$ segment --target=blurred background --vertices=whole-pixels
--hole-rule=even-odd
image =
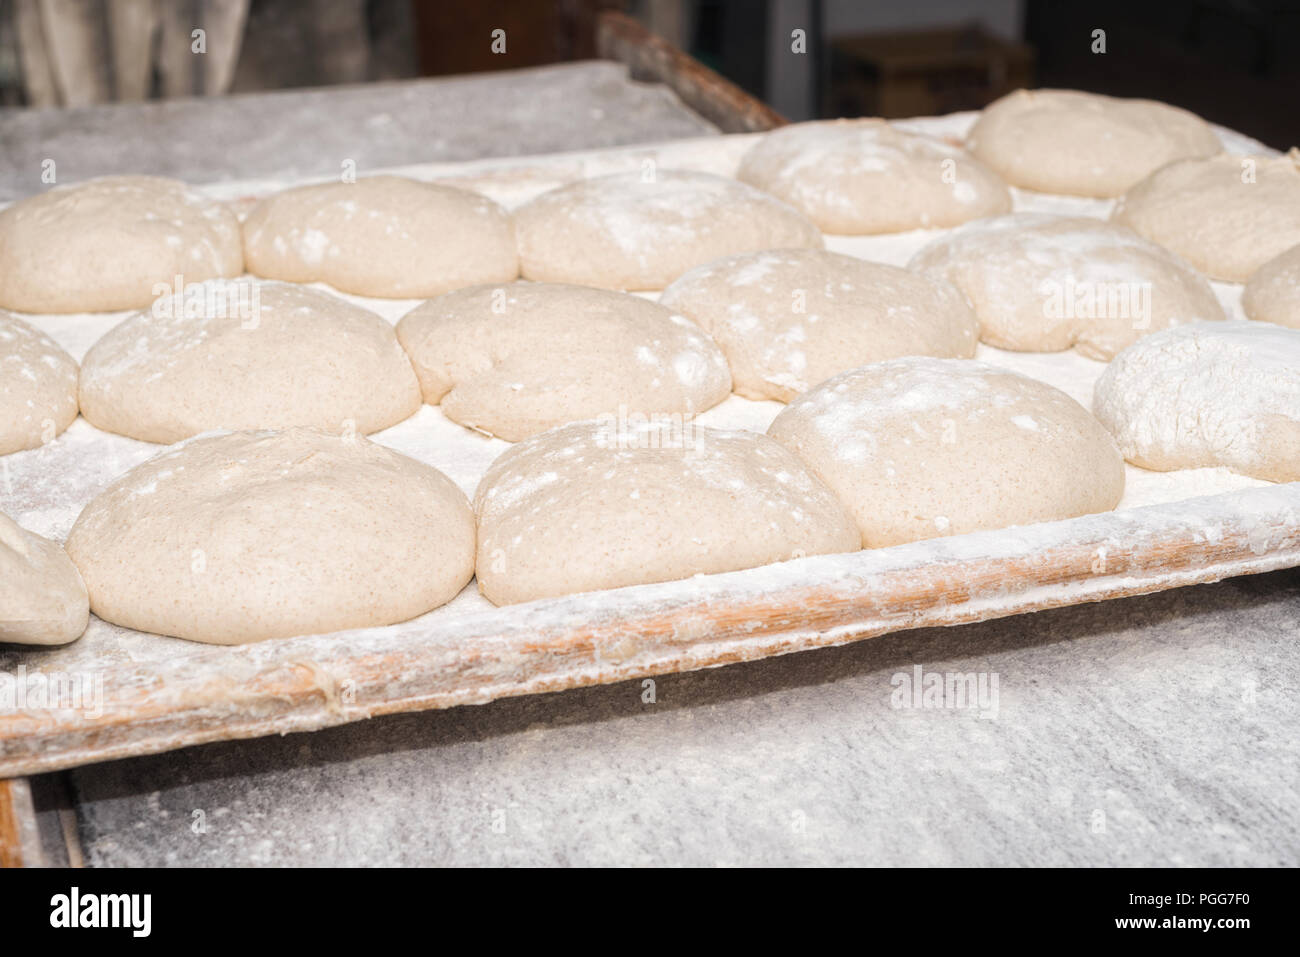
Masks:
[[[593,58],[596,54],[595,25],[601,10],[620,9],[790,119],[851,115],[912,116],[978,108],[1017,86],[1054,86],[1164,99],[1281,148],[1300,143],[1300,0],[1091,0],[910,0],[904,3],[861,0],[292,0],[0,0],[0,105],[58,108],[112,101],[221,94],[479,72]],[[505,50],[493,50],[488,37],[504,29]],[[205,57],[191,55],[201,42]]]

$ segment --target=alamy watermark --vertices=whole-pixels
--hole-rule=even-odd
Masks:
[[[891,707],[898,709],[922,709],[977,710],[979,718],[997,719],[999,710],[999,675],[995,672],[948,672],[924,671],[921,665],[915,665],[911,672],[898,672],[891,677],[890,682],[894,689],[890,699]]]
[[[15,673],[0,672],[0,715],[29,711],[81,711],[93,719],[103,715],[104,685],[103,674],[98,672],[29,672],[26,665],[19,665]]]
[[[255,329],[260,319],[260,284],[253,282],[231,281],[210,281],[186,284],[182,275],[177,274],[171,284],[165,282],[154,284],[151,291],[155,298],[151,310],[155,318],[163,319],[208,317],[217,318],[238,318],[243,329]]]
[[[604,413],[597,417],[597,431],[595,442],[598,448],[618,450],[643,449],[656,449],[690,451],[703,448],[703,428],[694,423],[694,412],[674,413],[630,411],[625,405],[620,405],[616,413]]]
[[[1129,319],[1135,329],[1147,329],[1151,323],[1152,287],[1151,282],[1101,282],[1068,280],[1064,282],[1048,279],[1040,284],[1039,291],[1044,297],[1043,312],[1047,319]]]

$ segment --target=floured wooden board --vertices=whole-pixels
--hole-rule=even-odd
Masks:
[[[380,714],[449,706],[712,666],[834,644],[907,628],[960,623],[1300,565],[1300,483],[1272,485],[1213,468],[1158,474],[1128,467],[1125,498],[1116,512],[849,554],[808,558],[752,570],[494,608],[471,585],[450,604],[402,625],[221,648],[135,632],[94,619],[84,637],[67,647],[46,649],[0,646],[0,778],[207,742],[319,728]],[[80,420],[45,448],[0,457],[0,509],[33,531],[62,540],[85,504],[114,479],[161,448],[99,431]],[[402,168],[391,172],[467,184],[510,206],[572,179],[654,164],[730,175],[755,136],[744,135],[588,153]],[[443,470],[470,495],[489,463],[509,445],[461,428],[427,405],[414,417],[371,438]],[[1086,405],[1104,365],[1073,354],[1016,354],[981,346],[978,357],[1055,384]],[[828,237],[833,250],[900,265],[941,230],[874,237]],[[30,317],[78,358],[125,314]],[[764,430],[782,405],[734,397],[698,417],[704,425]],[[1106,216],[1111,202],[1014,192],[1017,208]],[[288,182],[238,182],[203,187],[204,192],[242,205]],[[918,132],[960,140],[973,114],[903,123]],[[395,321],[416,303],[345,296]],[[1234,152],[1266,152],[1259,144],[1223,130],[1224,143]],[[1240,287],[1215,283],[1215,290],[1237,317]]]

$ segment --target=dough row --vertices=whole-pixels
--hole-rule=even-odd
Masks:
[[[906,355],[973,358],[978,341],[1014,351],[1051,352],[1069,348],[1103,362],[1152,332],[1196,322],[1223,320],[1226,315],[1206,280],[1182,259],[1132,233],[1091,218],[1014,214],[975,221],[929,243],[905,269],[818,249],[781,249],[731,255],[688,271],[670,284],[657,301],[588,286],[520,281],[464,287],[420,304],[394,326],[369,310],[317,288],[250,277],[193,284],[124,319],[90,348],[80,367],[49,338],[15,315],[0,312],[5,378],[0,384],[0,454],[38,446],[55,438],[80,414],[100,429],[163,445],[215,429],[308,427],[371,434],[407,419],[426,401],[469,428],[512,441],[623,407],[672,415],[703,412],[731,395],[787,401],[846,369]],[[1300,324],[1300,263],[1290,251],[1246,289],[1245,303],[1280,325]]]
[[[16,589],[0,589],[0,634],[7,640],[41,644],[72,640],[84,629],[87,609],[125,627],[211,642],[230,643],[393,623],[422,614],[453,598],[475,574],[484,596],[499,604],[747,568],[779,561],[1072,517],[1112,509],[1124,492],[1123,458],[1157,469],[1194,468],[1211,462],[1277,481],[1300,480],[1300,332],[1250,321],[1187,324],[1144,338],[1116,358],[1096,386],[1099,421],[1067,395],[1037,380],[971,360],[913,356],[877,362],[839,374],[795,398],[763,434],[705,428],[688,415],[620,413],[549,429],[520,442],[496,460],[480,483],[472,505],[439,471],[357,436],[301,428],[211,434],[186,440],[129,472],[83,509],[64,550],[9,523],[0,539],[0,563]],[[1188,397],[1199,415],[1189,426]]]
[[[904,357],[850,370],[795,399],[764,434],[706,428],[682,414],[612,414],[551,429],[521,441],[496,460],[480,483],[472,507],[462,492],[437,470],[363,438],[300,428],[208,434],[182,442],[126,473],[85,507],[68,537],[61,595],[81,590],[99,617],[134,629],[223,644],[392,623],[427,612],[453,598],[475,574],[485,597],[499,604],[733,570],[803,557],[1085,514],[1114,507],[1123,491],[1123,462],[1110,436],[1085,409],[1050,385],[971,360]],[[31,591],[26,615],[8,613],[7,639],[42,643],[70,640],[84,626],[85,608],[70,608],[67,628],[13,626],[12,621],[49,619],[48,601]],[[58,546],[17,530],[18,543],[0,542],[0,555],[32,577]]]
[[[1224,155],[1216,134],[1198,117],[1165,104],[1065,91],[1016,91],[985,109],[961,148],[873,118],[795,124],[764,135],[744,156],[734,179],[688,170],[658,169],[650,160],[638,171],[591,178],[553,189],[511,212],[475,192],[391,175],[298,187],[264,198],[240,222],[232,210],[178,181],[144,176],[111,177],[53,189],[0,210],[0,308],[33,313],[74,313],[144,308],[169,287],[249,274],[292,282],[323,282],[343,292],[372,297],[430,298],[460,287],[520,278],[624,290],[660,290],[688,270],[724,256],[767,249],[822,247],[822,233],[864,235],[950,227],[1012,212],[1012,188],[1118,199],[1110,220],[1172,251],[1212,278],[1243,282],[1267,261],[1300,244],[1300,151],[1281,157]]]

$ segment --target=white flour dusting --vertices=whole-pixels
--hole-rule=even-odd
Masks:
[[[77,367],[49,336],[31,325],[12,318],[0,309],[0,418],[0,449],[37,444],[45,438],[47,431],[65,425],[74,411],[78,374]]]
[[[116,477],[160,451],[161,447],[105,433],[80,419],[47,447],[0,457],[0,509],[30,530],[62,541],[84,505]],[[474,188],[512,208],[552,188],[588,176],[640,170],[648,158],[664,169],[679,168],[730,176],[756,136],[738,135],[587,153],[448,164],[431,164],[380,171]],[[452,424],[437,408],[424,406],[415,416],[371,438],[442,470],[471,496],[490,463],[511,445]],[[1128,467],[1126,494],[1118,510],[1130,524],[1136,507],[1268,485],[1218,468],[1156,473]],[[210,647],[135,633],[94,620],[84,639],[54,653],[73,663],[175,659],[186,654],[212,654]],[[1050,354],[1012,353],[980,345],[977,358],[1050,383],[1087,406],[1104,365],[1070,352]],[[472,583],[454,602],[409,623],[353,633],[358,648],[382,647],[429,634],[447,634],[481,615],[525,614],[517,610],[492,611]],[[1032,553],[1036,540],[1033,526],[898,546],[922,565],[934,557],[978,559],[1002,541]],[[90,345],[130,313],[23,316],[80,361]],[[827,236],[828,249],[900,266],[942,230],[919,230],[907,233],[862,237]],[[831,556],[717,576],[717,588],[744,590],[793,587],[805,570],[827,568],[844,559]],[[725,429],[764,430],[784,405],[773,401],[754,402],[735,395],[698,417],[700,424]],[[1075,199],[1013,190],[1014,209],[1106,217],[1111,201]],[[206,197],[226,199],[245,212],[253,198],[299,183],[247,181],[207,185],[197,191]],[[902,127],[958,143],[975,118],[970,113],[901,122]],[[371,309],[395,324],[418,300],[377,300],[343,294],[342,298]],[[594,594],[568,598],[575,614],[615,613],[614,596]],[[1239,317],[1240,286],[1215,282],[1214,289],[1230,314]],[[1262,145],[1221,130],[1227,149],[1239,153],[1264,152]],[[1213,509],[1202,500],[1188,510],[1198,516],[1195,529],[1213,524]],[[651,587],[655,594],[672,594],[677,582]],[[855,589],[863,587],[858,576],[845,576]],[[1076,520],[1092,526],[1106,515]]]
[[[1300,423],[1300,331],[1251,320],[1189,324],[1143,338],[1116,357],[1100,380],[1096,392],[1096,413],[1114,434],[1123,454],[1143,460],[1211,462],[1258,474],[1268,461],[1270,444],[1260,442],[1268,418],[1274,416]]]

